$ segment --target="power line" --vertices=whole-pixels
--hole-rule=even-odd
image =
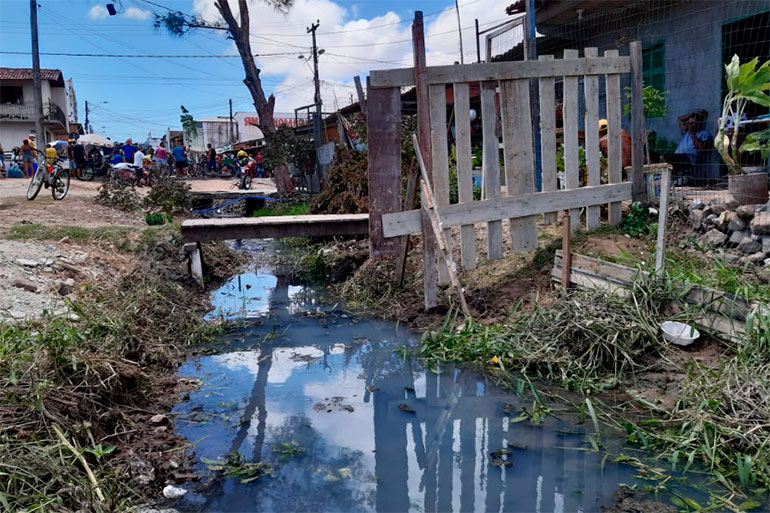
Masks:
[[[89,53],[44,52],[40,52],[40,55],[74,57],[88,57],[111,58],[157,58],[161,59],[178,58],[240,58],[239,54],[217,55],[203,54],[193,55],[185,54],[179,55],[147,54],[111,54]],[[276,53],[254,54],[254,57],[266,57],[288,55],[300,55],[305,52],[280,52]],[[17,55],[30,55],[30,52],[12,51],[0,51],[0,54]]]

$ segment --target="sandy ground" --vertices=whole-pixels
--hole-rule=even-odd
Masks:
[[[23,179],[0,179],[0,292],[0,321],[40,317],[44,311],[68,315],[65,298],[80,285],[106,282],[117,275],[116,270],[128,264],[129,257],[116,252],[113,248],[79,244],[66,240],[54,241],[8,240],[12,226],[18,223],[33,223],[51,226],[76,226],[92,228],[106,226],[125,226],[144,227],[145,223],[140,213],[128,213],[98,204],[95,200],[101,181],[85,182],[72,180],[68,194],[63,201],[54,201],[48,189],[42,189],[37,198],[31,202],[26,199],[28,181]],[[193,191],[223,191],[236,190],[234,180],[230,179],[189,180]],[[260,194],[276,192],[271,179],[256,179],[250,192]]]

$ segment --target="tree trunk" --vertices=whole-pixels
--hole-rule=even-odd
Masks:
[[[257,67],[251,50],[249,37],[250,23],[248,7],[248,0],[238,0],[239,10],[240,26],[234,16],[227,0],[220,0],[214,4],[227,24],[230,35],[234,41],[240,55],[246,76],[244,82],[252,97],[259,119],[259,127],[265,134],[273,132],[275,128],[273,118],[275,99],[273,95],[266,98],[260,79],[260,71]]]
[[[284,194],[294,191],[294,186],[290,174],[286,165],[280,165],[273,170],[277,191],[280,194]]]

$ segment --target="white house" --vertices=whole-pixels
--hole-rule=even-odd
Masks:
[[[21,145],[22,140],[35,130],[32,68],[18,68],[0,67],[0,142],[6,150]],[[70,123],[77,123],[77,108],[75,95],[71,80],[65,81],[61,69],[41,69],[41,84],[43,104],[44,124],[46,141],[68,138],[70,131]],[[38,133],[39,143],[43,140]]]

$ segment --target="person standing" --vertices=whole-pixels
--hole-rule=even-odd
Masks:
[[[207,165],[207,170],[211,173],[215,172],[217,166],[216,155],[216,151],[210,142],[207,146],[208,150],[207,151],[207,156],[208,160]]]
[[[122,145],[122,150],[124,154],[126,162],[133,162],[134,157],[134,153],[138,148],[135,146],[133,144],[132,138],[127,138],[123,146]]]
[[[185,176],[188,163],[187,162],[187,157],[186,152],[180,140],[177,140],[175,145],[172,149],[172,155],[173,155],[178,176]]]
[[[135,169],[136,175],[136,179],[137,185],[142,186],[141,182],[143,178],[144,154],[139,147],[133,153],[133,165]]]
[[[76,176],[81,177],[82,171],[86,164],[86,151],[84,146],[77,140],[72,147],[72,158],[75,164],[75,170]]]
[[[5,171],[5,166],[4,151],[1,143],[0,146],[0,172]]]
[[[265,176],[264,168],[262,163],[263,161],[263,156],[261,152],[257,152],[256,159],[256,169],[257,177],[264,178]]]
[[[34,152],[35,150],[34,145],[30,144],[29,139],[23,139],[22,144],[20,148],[22,164],[22,170],[25,176],[32,177],[34,173]]]

